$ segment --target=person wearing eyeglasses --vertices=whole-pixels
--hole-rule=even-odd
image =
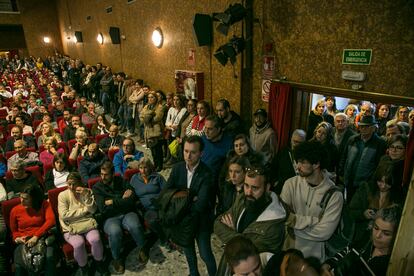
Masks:
[[[287,212],[276,194],[270,191],[270,185],[268,173],[260,164],[251,164],[246,170],[243,188],[243,192],[237,196],[235,201],[229,210],[220,216],[216,218],[214,225],[214,232],[219,238],[223,244],[227,244],[230,240],[236,236],[241,235],[251,239],[253,243],[257,246],[259,252],[265,252],[278,253],[281,251],[284,239],[285,229],[285,223]]]
[[[130,138],[125,138],[122,143],[122,149],[116,153],[114,157],[113,162],[115,169],[115,173],[120,173],[123,177],[123,175],[125,171],[128,167],[128,163],[135,160],[135,161],[139,161],[144,155],[143,153],[135,148],[135,144],[133,140]]]
[[[323,198],[326,193],[335,186],[325,169],[327,165],[326,162],[326,150],[320,142],[316,141],[303,142],[294,148],[294,157],[297,163],[298,175],[287,180],[284,185],[280,196],[283,201],[289,208],[291,212],[286,222],[288,229],[285,242],[285,247],[298,249],[303,252],[305,258],[313,256],[323,261],[326,259],[325,253],[325,243],[333,234],[340,220],[344,198],[341,192],[333,192],[325,208],[320,207]]]

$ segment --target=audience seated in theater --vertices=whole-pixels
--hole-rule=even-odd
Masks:
[[[58,122],[58,126],[59,132],[62,136],[63,135],[65,130],[67,126],[71,124],[71,116],[72,118],[71,112],[67,109],[66,108],[63,112],[63,119]]]
[[[68,163],[67,156],[63,153],[59,153],[59,152],[54,155],[53,162],[53,168],[50,170],[46,172],[45,178],[44,182],[46,191],[57,188],[63,187],[67,185],[66,182],[68,174],[69,176],[70,168]]]
[[[397,204],[403,205],[404,201],[401,183],[402,175],[396,176],[394,173],[396,167],[390,160],[382,160],[377,167],[372,179],[365,182],[359,187],[349,205],[349,211],[356,224],[354,240],[353,244],[358,247],[366,243],[369,238],[369,225],[372,219],[374,219],[376,213],[379,209],[386,208],[392,205]]]
[[[53,137],[47,137],[46,139],[45,137],[44,150],[39,155],[39,159],[40,161],[43,165],[43,167],[49,167],[53,166],[53,163],[54,155],[59,152],[59,153],[63,153],[65,149],[59,148],[58,149],[58,144],[55,138]]]
[[[25,163],[19,160],[17,160],[10,163],[9,169],[12,173],[13,177],[12,179],[6,179],[6,189],[9,199],[15,197],[19,196],[20,193],[27,187],[32,185],[36,186],[40,186],[37,177],[30,172],[25,170]]]
[[[102,214],[104,232],[109,236],[109,245],[112,255],[112,259],[110,267],[111,273],[120,274],[124,273],[125,269],[124,261],[121,256],[122,246],[122,242],[124,234],[124,229],[127,230],[138,248],[142,248],[145,242],[144,229],[140,222],[139,218],[136,212],[136,197],[133,191],[127,188],[127,183],[124,182],[123,178],[119,176],[115,176],[113,164],[108,160],[101,166],[101,181],[93,186],[93,192],[99,212]],[[137,259],[142,262],[143,260]]]
[[[44,199],[43,191],[37,186],[29,186],[20,193],[21,203],[12,209],[10,213],[10,228],[13,240],[17,246],[14,250],[14,255],[15,275],[24,275],[28,272],[33,275],[30,268],[25,266],[24,257],[26,259],[24,247],[26,246],[31,247],[35,246],[38,242],[42,242],[43,238],[47,237],[49,231],[55,224],[55,217],[50,203]],[[46,243],[45,258],[44,268],[40,268],[40,272],[44,271],[46,276],[56,275],[56,264],[54,248],[50,243]]]
[[[63,115],[65,108],[64,103],[60,100],[59,99],[56,103],[56,105],[53,111],[53,113],[51,113],[53,116],[54,121],[57,121],[58,118],[63,116]]]
[[[360,134],[350,138],[341,161],[339,169],[339,174],[342,179],[346,189],[346,197],[348,202],[350,201],[355,191],[361,184],[363,182],[371,178],[378,164],[381,157],[385,152],[386,146],[386,142],[376,135],[377,123],[373,115],[364,115],[359,122],[359,128]]]
[[[383,276],[387,275],[387,270],[391,255],[401,215],[401,208],[398,206],[391,206],[388,208],[381,209],[374,215],[373,226],[371,232],[370,239],[365,240],[364,246],[359,248],[355,247],[347,247],[344,251],[340,252],[332,258],[327,260],[322,266],[321,271],[322,275],[372,275]]]
[[[34,121],[37,120],[41,120],[43,119],[43,115],[47,113],[48,113],[46,106],[44,104],[40,104],[38,107],[38,110],[33,113],[32,116]],[[41,101],[43,100],[39,99],[39,103],[41,103]]]
[[[62,141],[61,136],[57,133],[55,131],[51,123],[43,122],[41,125],[41,134],[38,138],[37,143],[38,147],[39,147],[44,144],[47,138],[51,138],[55,139],[57,143],[60,143]]]
[[[229,101],[225,99],[221,99],[217,102],[215,110],[217,115],[223,122],[223,132],[231,137],[233,137],[237,135],[238,134],[244,133],[248,130],[244,127],[242,120],[239,115],[232,110],[231,110]]]
[[[309,135],[313,134],[316,127],[319,123],[324,122],[324,121],[330,123],[332,126],[334,123],[334,117],[326,113],[326,102],[324,99],[318,100],[315,106],[315,107],[310,113],[308,117],[308,130],[307,128],[308,139],[309,139],[313,138]]]
[[[210,114],[210,107],[209,103],[203,100],[202,100],[197,103],[197,115],[194,116],[193,119],[189,124],[186,130],[186,135],[188,136],[192,136],[196,135],[201,137],[204,133],[203,131],[206,117]]]
[[[86,239],[91,247],[91,251],[97,271],[101,275],[107,275],[106,268],[103,261],[104,254],[104,250],[98,229],[98,224],[93,215],[97,211],[97,207],[95,201],[92,190],[87,188],[85,184],[81,182],[81,176],[76,172],[71,172],[67,178],[68,189],[60,193],[58,197],[58,206],[59,220],[65,241],[72,245],[74,249],[74,257],[79,267],[79,275],[88,275],[89,271],[88,262],[88,255],[85,244]]]
[[[239,194],[231,208],[215,220],[214,228],[214,232],[225,245],[232,239],[240,234],[251,239],[253,243],[257,246],[259,252],[266,252],[275,253],[280,252],[282,248],[285,229],[285,223],[287,212],[276,194],[270,191],[270,184],[268,174],[260,164],[252,164],[246,170],[243,192]]]
[[[78,128],[82,128],[83,130],[83,131],[87,132],[87,131],[86,127],[82,124],[81,123],[80,117],[76,115],[73,115],[71,119],[71,124],[66,127],[64,131],[63,139],[66,143],[67,142],[70,140],[75,139],[75,134]]]
[[[326,122],[322,122],[317,125],[310,141],[316,141],[320,142],[325,149],[326,155],[326,170],[331,173],[331,177],[335,178],[336,174],[336,170],[338,162],[338,152],[333,139],[333,126]]]
[[[15,124],[16,122],[16,117],[19,116],[22,118],[25,125],[31,125],[31,120],[30,115],[23,111],[22,107],[19,105],[13,105],[12,104],[10,113],[6,116],[6,119],[9,124]]]
[[[143,217],[149,228],[156,236],[150,240],[147,241],[140,253],[140,258],[145,261],[149,259],[149,252],[153,244],[159,239],[161,244],[165,244],[167,240],[161,225],[158,214],[158,210],[154,203],[154,202],[158,197],[161,191],[165,186],[166,182],[163,176],[156,172],[154,165],[150,159],[144,157],[139,160],[139,173],[133,175],[130,182],[130,187],[134,192],[138,200],[142,206]]]
[[[250,165],[249,161],[246,157],[240,156],[234,156],[227,162],[227,169],[226,167],[227,174],[224,182],[220,182],[219,187],[218,200],[218,204],[216,210],[216,215],[222,214],[230,208],[239,194],[243,193],[243,189],[245,177],[245,171]]]
[[[79,167],[79,172],[82,178],[83,183],[87,184],[89,179],[94,178],[100,176],[100,168],[104,162],[108,161],[108,157],[104,152],[100,150],[99,146],[95,143],[88,144],[88,149],[83,158],[80,162]]]
[[[135,161],[139,161],[144,155],[142,152],[136,149],[134,141],[130,138],[125,138],[123,141],[122,145],[122,149],[118,150],[120,151],[115,154],[113,161],[113,164],[115,169],[115,173],[119,173],[119,174],[123,175],[128,166],[131,166],[130,162],[131,163]]]
[[[96,120],[97,115],[95,112],[95,104],[92,102],[88,103],[87,112],[83,113],[82,116],[81,120],[82,124],[86,125],[90,124],[94,124]]]
[[[48,113],[44,113],[42,116],[42,121],[38,126],[35,131],[35,135],[37,133],[42,133],[42,130],[43,124],[48,123],[52,125],[52,129],[58,128],[57,127],[57,123],[53,121],[51,115]]]
[[[16,126],[17,126],[21,127],[23,134],[23,135],[28,134],[33,134],[33,128],[31,126],[24,124],[23,117],[21,115],[17,115],[19,116],[16,116],[15,121]]]
[[[250,129],[249,133],[250,137],[251,146],[254,151],[262,153],[264,156],[264,162],[268,167],[272,163],[274,158],[276,154],[276,150],[277,138],[275,132],[272,128],[269,121],[267,116],[267,112],[263,109],[258,109],[254,114],[254,125]]]
[[[100,115],[98,115],[97,114],[96,119],[91,129],[91,134],[94,138],[95,137],[98,135],[106,134],[109,133],[110,125],[107,121],[104,114]]]
[[[313,256],[323,261],[325,260],[325,243],[331,236],[334,232],[340,220],[343,203],[343,196],[341,192],[337,191],[333,193],[326,207],[322,210],[320,203],[326,192],[336,185],[331,179],[326,171],[326,150],[320,142],[316,141],[307,141],[296,146],[294,150],[294,157],[297,164],[298,175],[287,180],[284,185],[280,196],[283,201],[288,207],[290,211],[286,224],[288,228],[285,240],[285,248],[294,248],[302,251],[305,257]]]
[[[10,92],[6,90],[3,84],[0,84],[0,96],[1,98],[5,98],[7,99],[12,97],[13,96]]]
[[[14,144],[14,151],[16,151],[16,153],[9,158],[7,162],[7,167],[10,168],[10,164],[15,161],[19,160],[24,162],[27,166],[37,165],[39,164],[39,160],[38,153],[29,151],[27,151],[27,145],[25,141],[23,140],[17,140]]]
[[[36,99],[30,99],[29,102],[29,104],[27,108],[27,113],[30,115],[35,114],[33,113],[38,112],[38,108],[39,108],[36,102]]]
[[[293,152],[296,146],[305,141],[306,141],[306,132],[301,129],[297,129],[293,131],[290,141],[290,145],[286,147],[281,149],[278,153],[275,159],[275,166],[273,169],[275,173],[275,178],[276,180],[274,190],[278,196],[281,192],[284,184],[286,180],[297,175],[298,173],[296,165],[297,164],[293,155]]]
[[[69,159],[73,160],[77,160],[79,156],[84,156],[88,149],[88,145],[89,143],[87,134],[83,128],[78,128],[76,131],[75,136],[76,142],[73,147],[69,155]]]
[[[99,144],[101,149],[105,152],[106,152],[111,149],[118,149],[122,147],[122,143],[125,138],[125,137],[119,134],[118,127],[117,125],[112,124],[109,129],[109,136],[102,139]]]

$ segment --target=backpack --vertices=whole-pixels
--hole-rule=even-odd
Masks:
[[[325,243],[325,253],[328,258],[333,257],[337,253],[343,250],[350,245],[353,240],[355,231],[355,223],[349,213],[345,201],[342,208],[340,220],[336,229],[333,233],[331,237]],[[327,190],[322,199],[320,205],[322,211],[320,216],[322,217],[330,200],[332,196],[335,192],[341,192],[342,195],[344,190],[337,186],[334,186]]]

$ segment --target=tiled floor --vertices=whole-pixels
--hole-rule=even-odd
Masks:
[[[137,261],[137,257],[138,251],[136,250],[131,251],[126,260],[125,266],[127,267],[124,275],[155,275],[159,276],[178,275],[189,275],[186,260],[184,255],[177,251],[170,252],[157,244],[151,249],[149,262],[144,266],[140,266]],[[213,233],[212,240],[212,247],[218,264],[222,254],[221,243]],[[203,261],[198,257],[198,262],[199,270],[201,275],[207,275],[207,271]],[[145,156],[151,156],[150,150],[138,145],[138,149],[144,152]],[[160,173],[167,179],[172,169],[167,169]]]

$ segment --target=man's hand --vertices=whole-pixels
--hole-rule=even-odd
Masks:
[[[221,222],[232,229],[235,230],[235,228],[232,218],[230,214],[224,214],[221,219]]]
[[[36,236],[34,236],[30,238],[26,243],[27,246],[32,247],[35,245],[36,245],[37,242],[39,238]]]
[[[133,191],[129,189],[127,189],[124,193],[122,197],[123,199],[128,198],[133,194]]]
[[[130,154],[126,154],[123,159],[126,161],[127,159],[132,158],[133,160],[134,156]]]
[[[296,221],[296,217],[295,213],[291,212],[288,217],[285,224],[289,227],[290,227],[294,228]]]
[[[108,149],[111,150],[115,150],[120,148],[117,146],[112,146]]]
[[[108,206],[113,204],[113,200],[111,199],[107,200],[105,200],[105,205]]]

